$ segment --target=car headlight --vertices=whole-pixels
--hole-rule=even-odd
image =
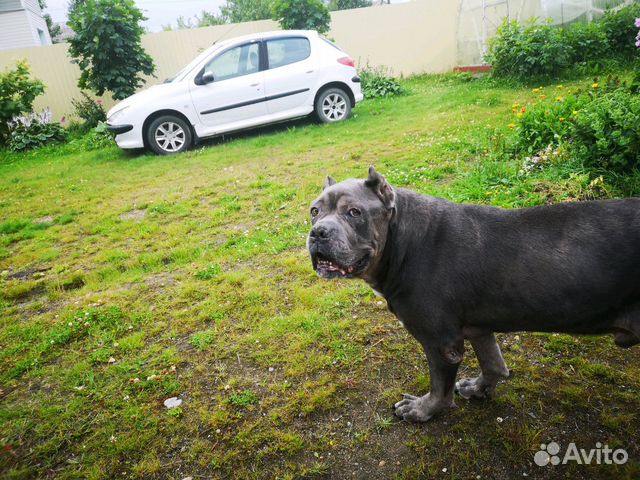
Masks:
[[[114,112],[107,118],[107,122],[111,124],[112,124],[116,123],[119,118],[121,118],[125,111],[130,108],[130,106],[126,106]]]

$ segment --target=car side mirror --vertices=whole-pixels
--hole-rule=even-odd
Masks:
[[[202,84],[208,84],[214,82],[214,74],[211,72],[205,72],[202,76]]]

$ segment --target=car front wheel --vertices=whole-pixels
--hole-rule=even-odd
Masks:
[[[321,93],[317,99],[315,108],[316,114],[319,120],[324,123],[331,123],[344,120],[349,117],[351,110],[351,104],[348,94],[341,89],[337,88],[329,88]]]
[[[165,115],[157,118],[150,124],[147,133],[147,141],[149,146],[156,154],[167,155],[179,153],[188,149],[192,142],[192,138],[191,129],[185,121],[178,117],[170,115]]]

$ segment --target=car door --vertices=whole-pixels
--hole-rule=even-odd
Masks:
[[[260,41],[255,41],[230,48],[217,54],[205,64],[196,77],[190,88],[192,101],[196,110],[203,128],[204,134],[208,134],[238,128],[254,122],[256,118],[262,117],[267,114],[264,89],[264,74],[260,66]],[[207,73],[213,74],[213,81],[206,83],[203,79]]]
[[[309,113],[313,108],[313,98],[317,75],[317,62],[312,54],[310,40],[303,36],[288,36],[268,39],[264,40],[267,60],[267,70],[265,70],[265,93],[267,101],[267,108],[270,114],[282,116],[286,111],[294,115]]]

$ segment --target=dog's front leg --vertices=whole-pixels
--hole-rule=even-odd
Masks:
[[[430,392],[421,397],[405,394],[403,399],[394,405],[395,415],[405,420],[417,422],[426,422],[435,415],[447,409],[454,407],[453,395],[456,375],[462,358],[463,340],[452,342],[434,342],[427,340],[422,342],[428,361],[431,385]]]
[[[471,379],[462,379],[456,383],[456,390],[464,399],[479,398],[486,398],[494,389],[499,380],[509,376],[509,371],[505,363],[500,350],[493,333],[468,337],[477,357],[481,368],[481,373],[478,377]]]

